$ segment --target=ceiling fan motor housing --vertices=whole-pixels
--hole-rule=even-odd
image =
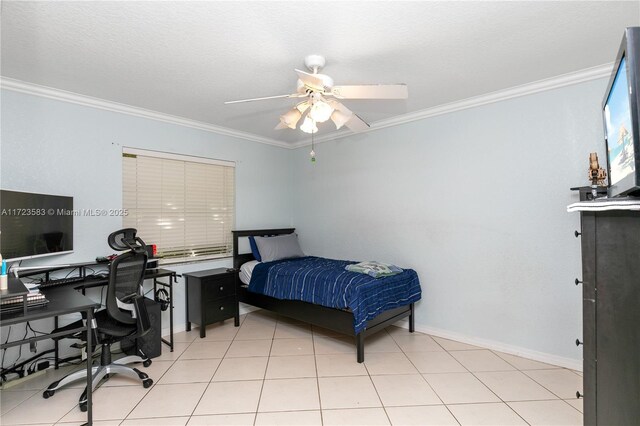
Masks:
[[[309,55],[305,57],[304,63],[306,67],[314,73],[316,73],[326,65],[326,60],[324,56],[320,55]]]

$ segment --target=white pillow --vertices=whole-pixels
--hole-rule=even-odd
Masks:
[[[304,257],[305,255],[302,251],[298,242],[297,234],[288,234],[284,235],[271,237],[255,237],[256,244],[263,262],[292,258]]]
[[[250,283],[251,278],[253,270],[254,269],[256,265],[260,263],[256,260],[252,260],[241,265],[239,274],[239,278],[241,282],[247,285],[251,284]]]

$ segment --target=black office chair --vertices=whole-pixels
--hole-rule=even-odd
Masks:
[[[138,355],[126,356],[115,361],[111,361],[111,345],[126,338],[134,338],[142,336],[150,329],[150,322],[144,301],[142,286],[147,260],[146,246],[142,240],[136,236],[136,230],[132,228],[125,228],[110,234],[108,240],[110,247],[118,251],[126,251],[111,261],[109,269],[109,280],[107,289],[106,308],[95,313],[95,324],[93,328],[96,338],[95,343],[102,345],[100,365],[92,367],[92,391],[107,375],[120,374],[140,380],[145,388],[150,387],[154,381],[146,374],[135,368],[125,366],[131,363],[142,363],[146,367],[152,363],[140,350]],[[68,384],[85,378],[88,370],[84,369],[68,375],[50,385],[42,394],[45,399],[54,395],[55,391]],[[80,410],[86,411],[86,397],[87,391],[86,387],[79,401]],[[86,333],[77,336],[86,342]],[[79,327],[78,322],[65,327]]]

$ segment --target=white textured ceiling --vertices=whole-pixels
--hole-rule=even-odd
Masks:
[[[337,84],[408,83],[408,101],[344,101],[347,106],[371,122],[614,61],[624,26],[640,25],[640,2],[486,2],[167,2],[24,2],[2,1],[2,76],[244,131],[286,142],[304,141],[309,137],[298,130],[273,130],[279,115],[295,103],[287,99],[224,106],[225,100],[293,93],[296,79],[293,68],[303,68],[303,56],[314,52],[327,56],[326,72]],[[330,122],[321,126],[320,134],[334,130]]]

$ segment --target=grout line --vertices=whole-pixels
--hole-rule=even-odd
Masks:
[[[275,335],[278,320],[276,319],[275,325],[273,329],[273,335],[272,333],[271,343],[267,357],[267,365],[265,369],[261,386],[258,398],[254,415],[253,425],[255,425],[257,421],[257,417],[259,412],[259,408],[265,383],[266,381],[266,377],[270,362],[271,358],[271,353],[273,346]]]
[[[321,424],[324,424],[323,414],[322,407],[322,402],[320,390],[319,379],[320,379],[318,371],[317,360],[315,350],[315,340],[313,337],[313,332],[311,327],[310,330],[312,339],[312,343],[314,363],[316,375],[316,378],[315,376],[317,386],[318,396],[320,415]]]

